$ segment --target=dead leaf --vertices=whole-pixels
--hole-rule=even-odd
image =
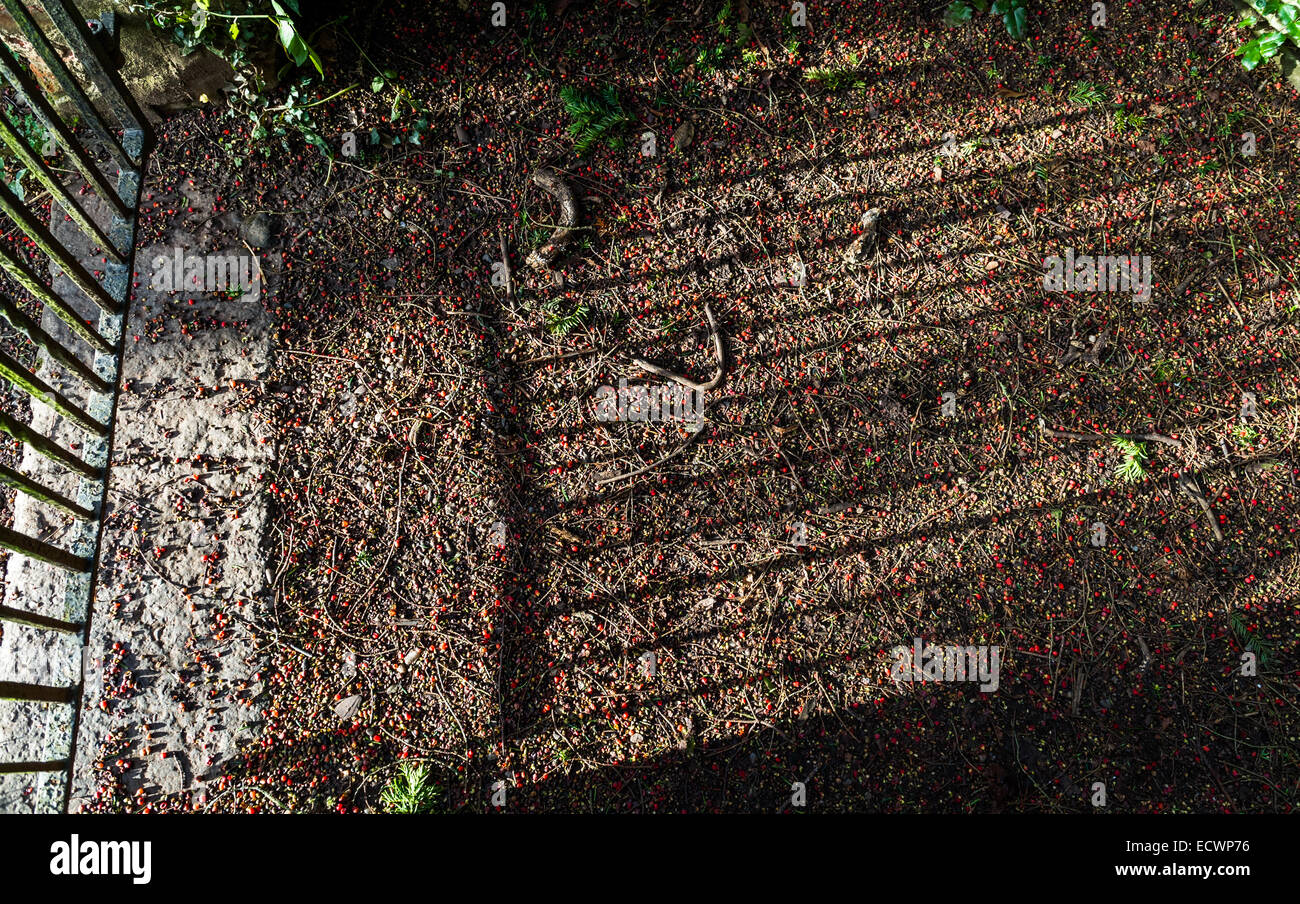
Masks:
[[[336,715],[341,719],[345,721],[350,721],[360,709],[362,698],[358,695],[352,695],[339,702],[334,708]]]
[[[681,152],[689,148],[693,141],[695,132],[694,124],[689,120],[685,120],[677,129],[674,133],[672,139],[673,150]]]
[[[1136,142],[1137,149],[1146,153],[1153,153],[1156,149],[1156,144],[1149,140],[1141,139]]]
[[[1000,86],[996,89],[995,94],[998,98],[1005,99],[1015,99],[1028,96],[1028,92],[1017,91]]]
[[[575,544],[579,544],[583,542],[579,537],[564,529],[554,525],[546,525],[552,534],[561,539]]]

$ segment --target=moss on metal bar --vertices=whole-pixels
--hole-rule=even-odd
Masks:
[[[0,113],[0,137],[22,161],[34,177],[57,199],[68,214],[88,236],[98,243],[108,256],[121,263],[125,257],[112,243],[104,232],[95,224],[60,180],[56,178],[44,161],[30,146],[11,124],[6,116]]]
[[[29,426],[13,419],[4,413],[0,413],[0,429],[15,439],[28,445],[41,454],[70,469],[93,479],[99,479],[101,475],[98,470]]]
[[[0,317],[7,321],[12,328],[30,341],[39,349],[99,392],[109,392],[113,387],[97,375],[94,370],[78,358],[73,352],[42,329],[35,321],[20,310],[10,299],[0,296]]]
[[[114,344],[100,333],[89,326],[71,306],[54,292],[51,287],[42,281],[29,269],[27,265],[5,248],[0,245],[0,266],[18,283],[38,300],[54,311],[69,327],[96,350],[112,355],[115,351]]]
[[[0,482],[9,486],[33,498],[62,510],[78,518],[89,519],[94,517],[93,511],[38,483],[34,480],[4,465],[0,465]]]
[[[17,360],[0,350],[0,377],[6,380],[15,387],[25,392],[32,398],[43,403],[89,432],[102,437],[108,435],[108,426],[95,419],[87,412],[24,367]]]

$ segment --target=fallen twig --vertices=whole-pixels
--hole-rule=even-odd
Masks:
[[[1087,434],[1053,429],[1046,426],[1044,419],[1039,418],[1039,426],[1044,436],[1052,438],[1059,438],[1089,441],[1104,441],[1119,438],[1134,441],[1145,441],[1156,442],[1182,449],[1183,443],[1179,440],[1162,434],[1152,433],[1123,433]]]
[[[573,192],[554,170],[543,168],[535,172],[531,178],[534,183],[556,199],[559,205],[561,217],[559,226],[555,229],[547,243],[531,253],[527,259],[527,263],[530,268],[537,270],[546,269],[557,258],[564,245],[572,241],[582,230],[577,226],[579,214],[578,203]]]
[[[506,298],[513,301],[514,295],[514,286],[512,270],[510,264],[508,250],[504,231],[499,231],[499,241],[501,257],[505,282]]]
[[[691,435],[680,447],[657,460],[649,464],[630,472],[601,479],[596,482],[595,486],[599,487],[642,475],[679,456],[687,450],[703,433],[704,422],[700,422],[697,429],[693,431]]]
[[[1195,477],[1188,473],[1183,473],[1179,478],[1178,485],[1180,490],[1194,500],[1203,511],[1217,540],[1224,541],[1224,535],[1218,524],[1218,519]]]
[[[651,363],[639,357],[632,357],[632,363],[644,370],[683,385],[697,392],[706,392],[715,389],[721,382],[725,374],[725,359],[722,339],[710,306],[706,301],[705,312],[712,335],[717,365],[714,375],[710,380],[700,383],[674,373]]]
[[[642,369],[678,383],[700,393],[711,391],[720,385],[725,374],[725,352],[720,332],[710,305],[706,301],[705,312],[712,336],[717,366],[713,377],[704,383],[700,383],[674,373],[637,357],[633,357],[632,362]],[[642,475],[679,456],[703,433],[704,423],[701,419],[689,439],[677,449],[654,462],[631,472],[602,479],[596,482],[597,487]]]

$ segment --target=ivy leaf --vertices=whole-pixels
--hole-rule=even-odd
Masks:
[[[1025,7],[1021,6],[1013,10],[1009,18],[1006,22],[1007,28],[1012,37],[1018,40],[1024,39],[1027,33],[1027,11]]]
[[[276,14],[275,21],[277,25],[279,39],[287,51],[289,46],[297,36],[296,28],[292,20],[278,0],[271,0],[272,8]]]
[[[955,25],[970,21],[973,15],[973,10],[971,6],[962,0],[953,0],[947,8],[944,15],[944,20],[946,24]]]
[[[1259,45],[1261,53],[1265,59],[1270,58],[1277,54],[1279,47],[1286,41],[1286,34],[1281,32],[1273,32],[1259,39]]]
[[[281,44],[296,66],[300,66],[309,60],[323,77],[323,65],[318,55],[300,35],[292,19],[277,0],[271,0],[272,7],[276,14],[275,19]]]
[[[1238,51],[1242,57],[1242,64],[1245,69],[1249,71],[1257,67],[1263,58],[1260,52],[1257,39],[1244,44]]]

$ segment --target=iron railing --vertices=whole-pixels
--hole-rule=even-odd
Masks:
[[[110,454],[134,258],[137,207],[151,135],[147,123],[112,63],[115,22],[109,17],[89,23],[68,0],[2,0],[21,34],[5,35],[0,51],[0,70],[14,95],[0,104],[0,140],[50,199],[50,218],[43,221],[35,198],[24,201],[22,189],[0,184],[0,208],[13,225],[0,241],[0,314],[10,327],[0,339],[0,375],[12,388],[8,399],[0,399],[0,429],[13,440],[0,453],[0,483],[14,491],[14,512],[0,524],[0,545],[10,550],[9,571],[30,566],[43,584],[34,593],[15,593],[11,581],[0,604],[0,629],[29,638],[63,635],[62,645],[33,640],[34,647],[52,651],[88,648]],[[70,683],[0,674],[0,693],[0,703],[10,708],[9,718],[0,722],[0,740],[8,734],[9,748],[32,751],[17,762],[0,762],[0,779],[30,781],[23,810],[67,810],[71,798],[78,725],[88,668],[67,662],[43,674],[65,674]],[[48,160],[56,156],[67,165],[56,170]],[[61,590],[49,577],[62,572]],[[100,263],[87,263],[87,248]],[[48,261],[49,279],[38,269]]]

